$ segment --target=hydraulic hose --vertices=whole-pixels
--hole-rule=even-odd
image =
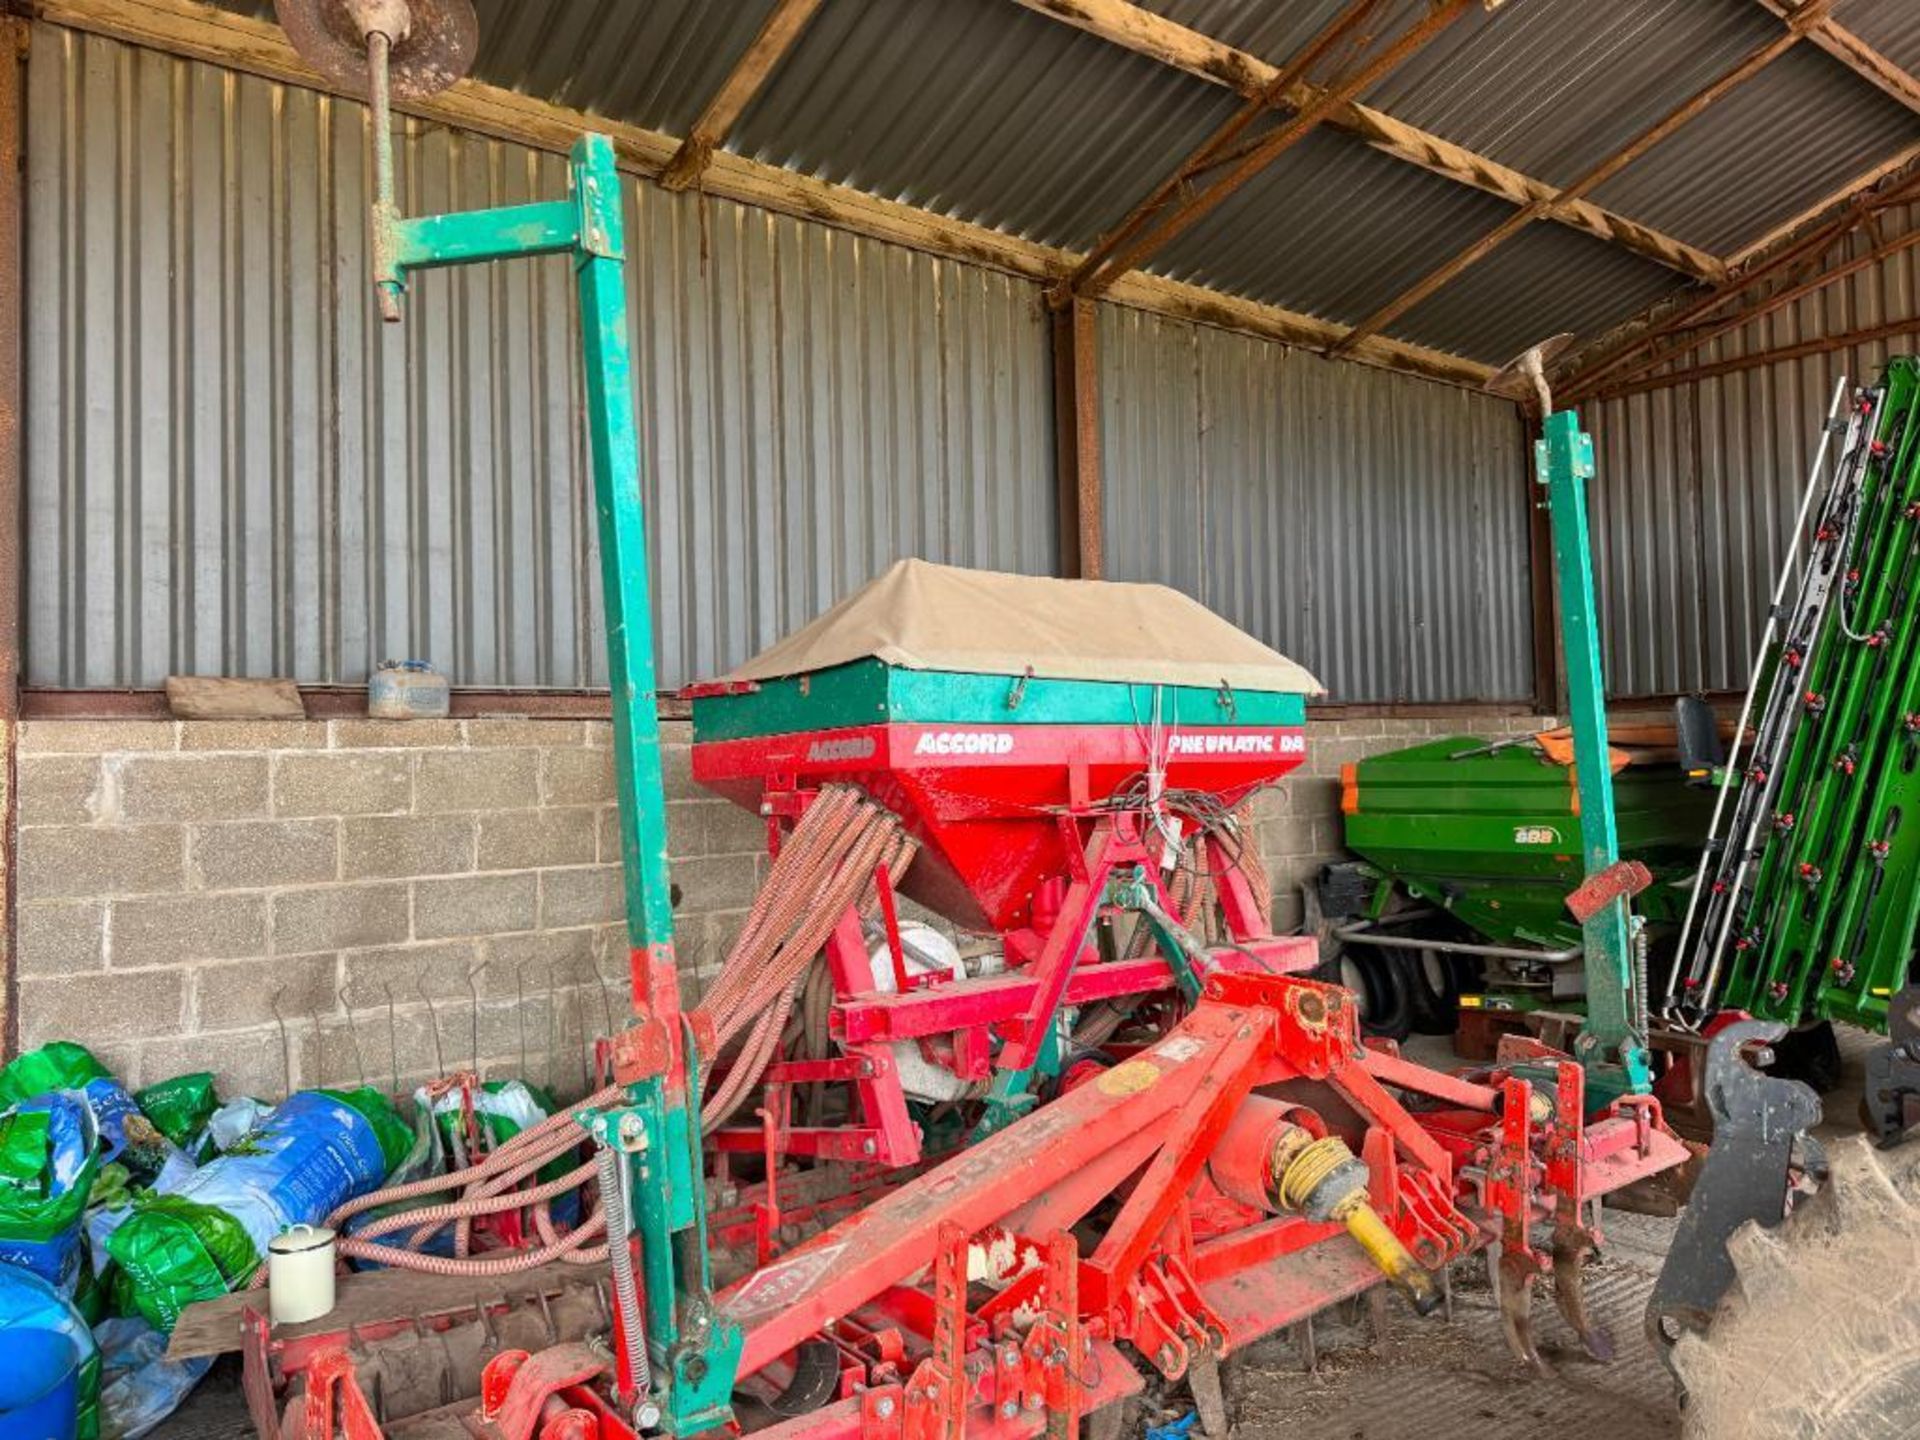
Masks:
[[[517,1188],[582,1143],[576,1119],[581,1111],[620,1103],[623,1087],[607,1086],[528,1128],[480,1160],[457,1171],[375,1191],[335,1208],[325,1223],[339,1231],[360,1214],[413,1201],[426,1202],[378,1219],[339,1243],[342,1256],[425,1273],[480,1276],[512,1274],[556,1259],[583,1264],[608,1259],[627,1326],[630,1372],[644,1391],[648,1365],[624,1205],[609,1187],[608,1162],[618,1185],[618,1157],[608,1152],[552,1181]],[[733,1062],[710,1081],[701,1109],[704,1124],[718,1124],[745,1102],[776,1053],[810,963],[847,909],[872,906],[876,866],[898,878],[918,849],[895,816],[848,786],[828,786],[808,809],[785,842],[716,983],[702,1004],[723,1053],[731,1052]],[[472,1257],[468,1253],[473,1219],[531,1206],[540,1245],[508,1255]],[[565,1237],[555,1233],[547,1206],[598,1176],[600,1211]],[[420,1253],[434,1233],[454,1225],[453,1257]],[[619,1232],[604,1245],[589,1245],[611,1224]],[[405,1247],[376,1242],[407,1231]],[[264,1266],[253,1283],[264,1284]]]

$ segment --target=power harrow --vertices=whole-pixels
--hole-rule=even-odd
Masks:
[[[1572,1055],[1515,1038],[1490,1065],[1442,1073],[1361,1038],[1353,995],[1316,977],[1312,941],[1272,935],[1246,805],[1302,761],[1308,675],[1189,601],[1156,587],[1025,580],[906,563],[743,671],[694,691],[697,777],[765,820],[770,874],[717,981],[685,1008],[671,910],[643,514],[628,364],[619,176],[604,138],[576,143],[565,200],[406,220],[393,203],[388,102],[452,82],[471,58],[475,22],[464,0],[279,0],[290,35],[322,72],[374,102],[376,294],[393,319],[419,269],[543,254],[570,255],[578,276],[589,449],[599,530],[630,951],[632,1015],[602,1046],[603,1084],[463,1170],[359,1199],[333,1217],[347,1258],[472,1288],[472,1301],[279,1330],[248,1320],[248,1401],[263,1436],[566,1438],[751,1431],[782,1437],[1074,1436],[1083,1420],[1105,1433],[1149,1375],[1189,1380],[1204,1411],[1217,1411],[1219,1359],[1382,1284],[1428,1312],[1463,1256],[1493,1251],[1509,1340],[1537,1368],[1530,1294],[1548,1270],[1565,1320],[1593,1355],[1610,1350],[1580,1294],[1604,1196],[1686,1159],[1647,1088],[1625,887],[1610,873],[1604,732],[1578,735],[1591,890],[1582,924],[1613,975]],[[1571,414],[1554,414],[1541,461],[1561,500],[1577,500],[1591,456]],[[902,915],[914,901],[969,938],[947,949]],[[583,1191],[577,1218],[561,1223],[552,1201]],[[1576,697],[1597,702],[1597,666]]]

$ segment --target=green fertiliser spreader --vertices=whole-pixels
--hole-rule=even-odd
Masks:
[[[1489,743],[1482,737],[1452,736],[1373,756],[1346,767],[1341,778],[1346,846],[1364,859],[1381,880],[1368,908],[1377,920],[1392,885],[1426,905],[1440,908],[1510,955],[1498,956],[1518,992],[1551,991],[1549,970],[1578,969],[1582,927],[1565,906],[1566,897],[1585,880],[1576,774],[1556,733]],[[1620,857],[1646,864],[1655,881],[1635,899],[1639,915],[1652,927],[1677,927],[1712,803],[1710,792],[1688,785],[1681,765],[1658,750],[1635,746],[1615,750],[1622,761],[1612,779]],[[1569,993],[1572,973],[1559,989],[1558,999]]]
[[[1889,363],[1876,386],[1853,394],[1849,412],[1827,426],[1842,437],[1840,458],[1823,488],[1811,485],[1801,513],[1807,551],[1793,604],[1783,609],[1778,592],[1746,705],[1753,715],[1751,752],[1732,765],[1681,936],[1681,962],[1662,999],[1663,1010],[1685,1021],[1730,1008],[1788,1023],[1828,1018],[1884,1030],[1890,998],[1910,979],[1920,907],[1920,776],[1920,425],[1920,361],[1904,356]],[[1807,536],[1805,519],[1818,490],[1819,511]]]
[[[1920,827],[1902,823],[1920,801],[1920,429],[1920,360],[1898,358],[1871,390],[1837,391],[1795,528],[1802,542],[1782,567],[1741,715],[1719,731],[1732,748],[1708,768],[1695,747],[1629,728],[1611,766],[1620,856],[1646,864],[1653,881],[1634,902],[1654,955],[1658,1011],[1688,1026],[1716,1013],[1739,1012],[1796,1025],[1832,1019],[1883,1031],[1890,1000],[1910,978],[1920,917]],[[1502,740],[1457,736],[1371,757],[1348,768],[1342,793],[1347,843],[1379,885],[1351,938],[1398,943],[1371,933],[1395,888],[1463,924],[1489,944],[1459,947],[1488,960],[1487,988],[1500,1008],[1580,1007],[1580,927],[1563,903],[1586,873],[1578,856],[1579,790],[1569,749],[1553,734]],[[1827,475],[1826,454],[1835,443],[1840,454]]]

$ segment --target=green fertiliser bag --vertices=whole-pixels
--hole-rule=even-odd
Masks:
[[[272,1239],[296,1223],[317,1223],[341,1204],[375,1189],[408,1152],[413,1134],[379,1092],[365,1087],[351,1091],[306,1091],[293,1095],[221,1156],[165,1185],[167,1192],[135,1197],[133,1214],[106,1239],[106,1250],[129,1278],[132,1301],[139,1314],[161,1331],[171,1331],[185,1305],[235,1289],[250,1278]]]
[[[46,1196],[52,1117],[49,1112],[13,1112],[0,1115],[0,1195],[40,1200]]]
[[[0,1263],[33,1271],[71,1298],[89,1276],[80,1224],[103,1157],[93,1112],[81,1096],[64,1090],[25,1099],[0,1118],[0,1201]]]
[[[21,1055],[0,1070],[0,1108],[13,1106],[23,1100],[57,1090],[81,1090],[92,1080],[109,1076],[110,1072],[84,1047],[72,1042],[56,1041]]]
[[[218,1105],[213,1075],[207,1071],[182,1075],[145,1087],[134,1094],[133,1101],[158,1130],[176,1146],[185,1149],[193,1138],[198,1135]]]

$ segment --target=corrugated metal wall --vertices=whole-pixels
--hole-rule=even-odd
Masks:
[[[1354,701],[1513,700],[1532,693],[1527,491],[1519,416],[1509,402],[1372,368],[1340,364],[1226,332],[1107,307],[1100,330],[1106,540],[1112,577],[1172,582],[1313,670],[1335,699]]]
[[[289,674],[306,681],[357,681],[383,655],[424,655],[466,685],[563,686],[604,683],[591,517],[577,417],[576,324],[568,265],[558,259],[424,276],[404,326],[379,326],[365,285],[365,115],[360,106],[45,26],[34,27],[28,86],[26,680],[38,686],[154,685],[169,673]],[[898,555],[1042,572],[1056,557],[1047,327],[1035,288],[1010,278],[736,206],[642,188],[628,193],[630,275],[665,684],[716,672],[794,627]],[[399,152],[405,206],[417,211],[501,204],[563,193],[559,158],[411,124]]]
[[[1600,469],[1590,499],[1611,689],[1622,696],[1744,688],[1777,571],[1795,541],[1791,529],[1837,378],[1870,383],[1891,354],[1910,353],[1920,334],[1918,321],[1914,339],[1894,339],[1588,405]],[[1887,258],[1707,345],[1681,363],[1690,367],[1748,356],[1920,314],[1920,249]],[[1920,209],[1902,207],[1887,211],[1878,224],[1881,236],[1900,236],[1920,225]],[[1873,239],[1861,233],[1829,260],[1833,265],[1871,249]]]

